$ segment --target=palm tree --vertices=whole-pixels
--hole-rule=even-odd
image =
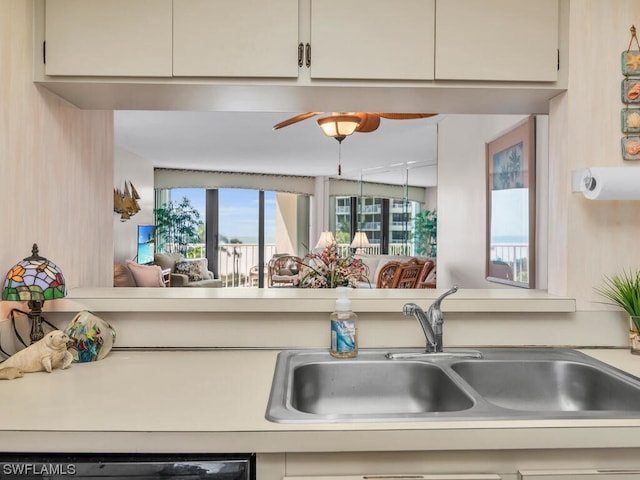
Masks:
[[[229,247],[219,245],[218,248],[219,252],[223,252],[227,254],[227,257],[232,257],[232,286],[239,286],[241,282],[240,265],[240,258],[242,254],[241,249],[235,246],[230,249]],[[224,235],[220,235],[220,244],[229,244],[233,245],[242,244],[242,241],[237,238],[230,239]]]

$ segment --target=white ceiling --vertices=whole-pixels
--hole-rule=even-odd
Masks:
[[[158,111],[115,111],[115,145],[153,162],[154,167],[177,168],[216,171],[247,172],[316,176],[337,176],[339,145],[337,141],[324,135],[313,118],[276,131],[272,130],[273,125],[299,113]],[[379,129],[370,133],[354,133],[342,142],[342,178],[355,179],[387,183],[403,184],[408,174],[410,185],[431,186],[436,185],[437,139],[437,124],[443,116],[402,121],[382,119]]]

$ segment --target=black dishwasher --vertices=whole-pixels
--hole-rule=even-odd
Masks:
[[[154,479],[166,479],[249,480],[256,480],[255,471],[255,454],[86,454],[2,453],[0,457],[0,479],[38,479],[42,480],[81,479],[133,479],[137,480]]]

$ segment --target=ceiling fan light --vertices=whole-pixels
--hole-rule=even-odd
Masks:
[[[335,138],[338,137],[344,137],[353,134],[361,121],[360,117],[353,115],[331,115],[333,116],[324,117],[317,120],[319,126],[327,136]]]

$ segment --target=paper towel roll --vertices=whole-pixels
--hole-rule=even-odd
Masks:
[[[584,196],[589,199],[594,200],[640,200],[640,167],[594,167],[585,171],[585,185]]]

